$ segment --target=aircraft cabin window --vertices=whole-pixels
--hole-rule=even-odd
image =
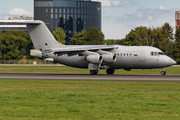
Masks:
[[[138,56],[138,54],[134,54],[134,56]]]

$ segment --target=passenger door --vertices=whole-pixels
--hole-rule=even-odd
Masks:
[[[139,61],[141,62],[145,62],[145,51],[143,50],[142,49],[139,53]]]

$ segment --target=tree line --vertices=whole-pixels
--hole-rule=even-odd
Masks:
[[[143,26],[137,27],[133,29],[128,33],[124,39],[115,39],[117,40],[112,39],[104,40],[104,35],[102,32],[95,28],[91,28],[88,32],[86,30],[82,30],[82,31],[78,33],[74,33],[74,34],[70,39],[70,43],[73,45],[104,45],[104,44],[108,45],[119,44],[117,45],[136,46],[151,46],[159,48],[161,50],[167,55],[174,59],[178,62],[180,63],[180,29],[177,30],[175,36],[173,33],[173,28],[168,24],[170,23],[166,23],[159,27],[156,28],[152,27],[145,27]],[[20,59],[26,56],[26,58],[32,59],[33,58],[29,55],[31,49],[34,49],[31,39],[28,33],[27,33],[23,31],[8,31],[4,33],[0,32],[1,57],[1,59]],[[55,30],[52,33],[56,40],[61,43],[65,45],[65,36],[66,36],[62,28],[61,29],[60,27]]]
[[[105,40],[106,44],[110,45],[111,44],[117,44],[131,46],[151,46],[159,48],[161,50],[167,55],[174,59],[178,62],[180,61],[180,39],[180,31],[179,28],[174,36],[173,32],[173,28],[167,23],[164,23],[162,27],[156,27],[158,28],[151,27],[149,28],[141,26],[131,30],[126,36],[124,39],[119,40],[115,40],[109,39],[110,40]]]

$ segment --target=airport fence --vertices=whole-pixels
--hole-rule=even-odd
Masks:
[[[40,64],[56,64],[52,61],[50,61],[35,59],[37,60],[30,60],[23,59],[19,60],[0,60],[0,64],[29,64],[33,65]]]

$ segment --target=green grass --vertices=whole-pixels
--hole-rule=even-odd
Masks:
[[[5,120],[43,120],[47,119],[58,120],[80,120],[78,119],[84,120],[107,119],[138,120],[159,120],[163,119],[172,120],[179,119],[180,115],[180,82],[129,82],[107,81],[65,81],[31,80],[10,80],[4,79],[0,81],[0,119]]]
[[[90,74],[89,70],[87,69],[82,69],[76,68],[65,66],[0,66],[0,73],[45,73],[62,74]],[[163,69],[156,69],[152,70],[148,69],[148,70],[137,69],[133,69],[130,71],[126,71],[122,69],[120,69],[115,71],[115,74],[157,74],[159,75],[162,70]],[[167,73],[167,75],[176,75],[180,74],[180,67],[169,67],[165,69]],[[106,74],[106,71],[104,70],[100,70],[98,74]]]

